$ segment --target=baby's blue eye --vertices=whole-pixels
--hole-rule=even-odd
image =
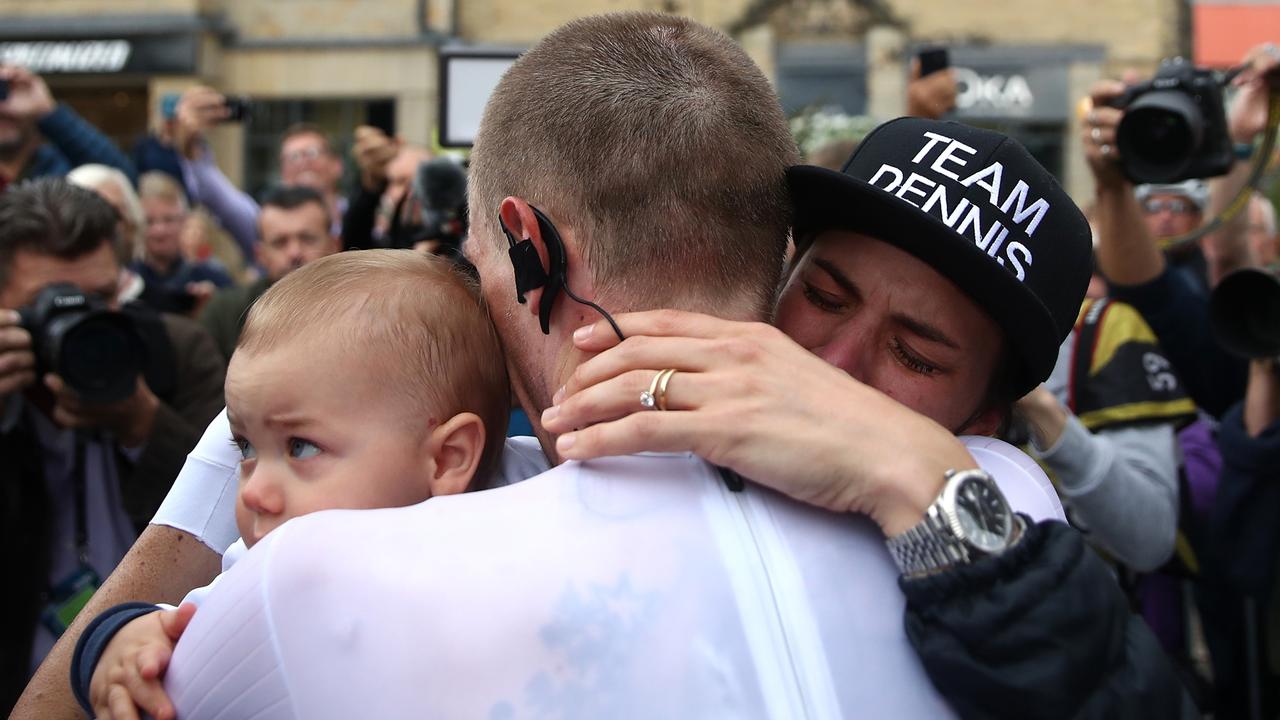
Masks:
[[[242,460],[249,460],[256,457],[256,451],[252,445],[246,439],[237,437],[232,439],[232,441],[239,451]]]
[[[292,438],[289,442],[289,451],[290,457],[297,459],[307,459],[313,457],[319,453],[320,449],[314,444],[306,440],[297,438]]]

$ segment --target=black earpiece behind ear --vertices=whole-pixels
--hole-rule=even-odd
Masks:
[[[530,206],[538,223],[540,235],[547,250],[549,270],[543,268],[538,252],[531,239],[517,241],[499,214],[498,222],[509,243],[509,255],[515,275],[515,285],[518,303],[526,303],[525,294],[533,289],[544,288],[539,305],[539,318],[543,333],[549,335],[550,316],[556,301],[566,282],[567,260],[563,242],[554,226],[546,216],[535,207]]]
[[[499,214],[498,221],[501,229],[509,242],[509,255],[515,275],[515,285],[517,301],[521,304],[526,303],[525,293],[545,285],[547,276],[536,250],[529,238],[518,243]]]

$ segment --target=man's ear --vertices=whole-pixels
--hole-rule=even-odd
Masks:
[[[549,271],[549,255],[536,217],[529,203],[520,197],[508,196],[501,202],[499,210],[499,218],[509,238],[518,244],[524,240],[530,240],[537,253],[538,260],[544,273]],[[526,312],[538,318],[541,298],[545,288],[535,288],[524,293]]]
[[[427,439],[427,458],[430,472],[429,487],[431,496],[459,494],[465,492],[470,485],[480,463],[485,444],[486,434],[483,421],[474,413],[465,412],[454,416],[434,429]]]

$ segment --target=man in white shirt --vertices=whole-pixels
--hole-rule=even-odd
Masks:
[[[471,715],[568,714],[828,716],[859,711],[931,717],[947,714],[901,630],[903,601],[881,530],[866,518],[823,514],[754,486],[733,493],[735,479],[686,454],[632,457],[564,466],[512,487],[393,513],[333,513],[284,527],[247,556],[198,614],[175,654],[168,688],[181,717]],[[699,310],[738,320],[765,320],[778,281],[789,222],[786,171],[796,160],[792,140],[768,83],[730,39],[684,20],[660,15],[625,15],[581,20],[548,37],[507,75],[489,108],[473,158],[472,251],[511,366],[516,393],[531,417],[538,417],[584,356],[572,347],[573,330],[600,317],[581,297],[615,312],[663,306]],[[909,414],[910,451],[884,446],[866,458],[866,470],[884,470],[868,495],[899,532],[919,521],[949,471],[975,467],[975,456],[944,428],[891,402],[865,422],[892,426]],[[235,466],[192,460],[207,496],[184,495],[188,505],[215,508]],[[221,552],[234,536],[215,537],[213,514],[186,526],[170,519],[184,499],[171,497],[156,521],[181,527]],[[140,541],[139,558],[190,535],[154,525]],[[1037,519],[1058,515],[1040,487],[1011,502]],[[989,347],[1000,338],[960,336],[965,347]],[[538,428],[541,446],[555,462],[554,438]],[[984,380],[997,370],[986,366],[965,371]],[[203,443],[219,443],[213,427]]]
[[[646,454],[563,465],[511,487],[387,511],[319,513],[284,526],[256,546],[210,595],[175,650],[165,685],[181,717],[684,717],[833,717],[858,713],[887,717],[949,716],[902,630],[903,599],[881,529],[905,530],[918,523],[950,470],[975,469],[975,460],[948,430],[926,420],[915,424],[908,448],[881,448],[866,460],[866,488],[876,520],[815,510],[753,485],[735,493],[739,479],[690,454]],[[763,320],[771,304],[789,226],[785,171],[794,161],[792,142],[766,80],[729,38],[680,18],[634,13],[571,22],[533,48],[505,75],[490,102],[473,155],[471,250],[506,351],[517,396],[531,417],[539,416],[584,357],[571,344],[574,330],[610,311],[680,306],[738,320]],[[957,338],[965,346],[992,348],[1003,343],[994,323],[988,335]],[[867,423],[895,424],[907,410],[891,402]],[[960,374],[992,375],[998,350],[982,351],[989,364]],[[1017,533],[1007,514],[998,541],[1014,542]],[[552,436],[537,427],[543,449],[556,460]],[[656,378],[648,402],[662,404],[663,384]],[[1087,243],[1080,258],[1080,293],[1087,278]]]

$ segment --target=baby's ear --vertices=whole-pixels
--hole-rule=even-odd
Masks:
[[[432,496],[458,494],[466,491],[480,463],[484,448],[486,435],[483,421],[477,414],[466,412],[454,416],[433,430],[428,440],[432,469],[430,480],[430,491]]]

